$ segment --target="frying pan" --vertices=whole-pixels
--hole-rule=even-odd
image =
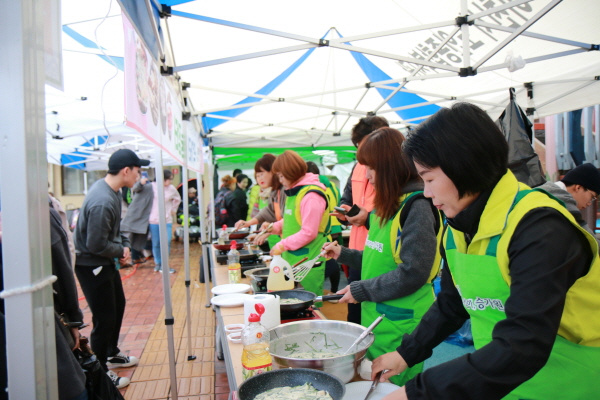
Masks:
[[[298,312],[309,308],[315,302],[331,300],[340,300],[344,295],[338,295],[316,296],[316,294],[305,290],[283,290],[281,291],[268,292],[271,294],[278,295],[282,299],[296,298],[302,300],[302,303],[290,304],[280,304],[280,312],[283,314],[289,314]]]
[[[218,250],[225,251],[229,251],[231,247],[231,239],[227,241],[226,240],[224,245],[221,245],[217,243],[213,243],[213,247]],[[236,248],[238,250],[242,250],[245,244],[245,242],[241,240],[236,240],[237,243]]]
[[[249,234],[249,230],[246,229],[244,230],[233,231],[228,234],[229,235],[229,239],[233,239],[237,240],[238,239],[242,239],[248,236]]]
[[[310,382],[317,390],[326,390],[334,400],[341,400],[345,393],[345,386],[340,379],[332,375],[318,370],[299,368],[283,369],[263,373],[252,377],[242,383],[238,389],[238,396],[240,400],[252,400],[258,395],[274,388],[288,386],[300,386]]]

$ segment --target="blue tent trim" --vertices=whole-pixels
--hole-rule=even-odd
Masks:
[[[75,151],[68,154],[61,154],[60,160],[62,165],[74,163],[79,163],[77,164],[69,165],[66,167],[75,169],[84,170],[86,169],[86,165],[83,161],[87,160],[88,153],[77,151]],[[97,140],[97,145],[104,144],[108,138],[108,136],[96,136],[96,140],[93,138],[88,140],[79,147],[91,147],[95,146]],[[76,155],[81,154],[82,156]]]
[[[67,25],[63,25],[62,29],[64,33],[65,33],[82,45],[87,48],[97,49],[100,47],[93,41],[85,37],[77,32]],[[104,60],[108,63],[112,65],[111,59],[113,60],[119,70],[122,71],[124,70],[124,58],[112,56],[107,57],[101,54],[97,57],[99,57]],[[105,50],[104,48],[101,49]]]
[[[315,49],[314,48],[308,50],[295,62],[278,76],[262,88],[258,90],[255,94],[264,95],[268,95],[292,74],[312,53]],[[203,125],[206,133],[207,132],[227,121],[222,119],[207,117],[203,117]],[[241,108],[217,112],[211,113],[213,114],[235,118],[252,107],[247,107],[245,108]],[[253,97],[248,97],[234,104],[237,105],[262,101],[262,98]]]
[[[371,82],[376,82],[390,80],[393,79],[384,72],[369,60],[368,60],[364,54],[356,52],[350,52],[357,63]],[[391,108],[395,108],[426,102],[429,101],[413,93],[398,92],[386,102]],[[432,115],[438,111],[440,107],[432,104],[432,105],[423,106],[405,110],[395,111],[401,119],[406,120]],[[377,90],[384,100],[393,92],[387,89],[377,88]],[[386,86],[398,87],[400,83],[391,83]],[[339,38],[343,37],[338,31]],[[344,43],[350,45],[350,43]]]

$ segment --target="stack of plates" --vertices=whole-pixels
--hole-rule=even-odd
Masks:
[[[216,296],[211,299],[211,304],[223,307],[234,307],[243,306],[245,299],[250,297],[250,295],[245,293],[251,289],[251,286],[247,284],[225,284],[212,287],[211,292]]]

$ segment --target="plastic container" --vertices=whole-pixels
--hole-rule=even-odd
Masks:
[[[270,270],[269,275],[267,281],[267,292],[282,290],[289,290],[294,289],[294,281],[287,278],[284,272],[287,267],[291,272],[291,267],[289,263],[282,258],[281,255],[275,255],[271,261],[269,266]]]
[[[229,283],[232,284],[241,283],[241,270],[240,257],[239,253],[236,248],[237,247],[237,243],[234,239],[231,243],[230,250],[227,255],[228,257],[228,269]]]
[[[227,231],[227,225],[223,225],[221,231],[219,231],[218,244],[221,245],[225,245],[226,243],[229,239],[229,235]]]
[[[272,370],[272,358],[269,351],[270,339],[269,331],[260,323],[261,316],[265,310],[263,304],[257,303],[254,307],[258,314],[250,314],[248,320],[249,324],[242,331],[241,337],[243,346],[242,359],[242,374],[244,380],[259,374]]]

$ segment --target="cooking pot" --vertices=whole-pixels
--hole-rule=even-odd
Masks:
[[[227,240],[229,241],[225,241],[225,244],[221,245],[217,243],[213,243],[213,247],[218,250],[223,251],[229,251],[231,247],[231,244],[232,240]],[[235,240],[236,242],[236,249],[238,250],[242,250],[245,244],[246,243],[242,240]]]
[[[242,383],[238,389],[238,398],[241,400],[252,400],[258,395],[274,388],[289,386],[293,387],[311,383],[313,387],[319,390],[326,390],[334,400],[342,400],[345,393],[345,386],[338,378],[327,373],[312,369],[282,369],[263,373],[252,377]]]
[[[347,383],[356,375],[367,350],[374,343],[374,335],[371,333],[355,347],[352,353],[346,355],[342,355],[367,328],[360,325],[344,321],[326,320],[304,320],[278,325],[270,330],[270,352],[272,356],[274,369],[297,368],[308,368],[327,372],[339,378],[342,382]],[[316,350],[314,349],[339,353],[341,356],[321,359],[306,359],[294,358],[294,354]]]

